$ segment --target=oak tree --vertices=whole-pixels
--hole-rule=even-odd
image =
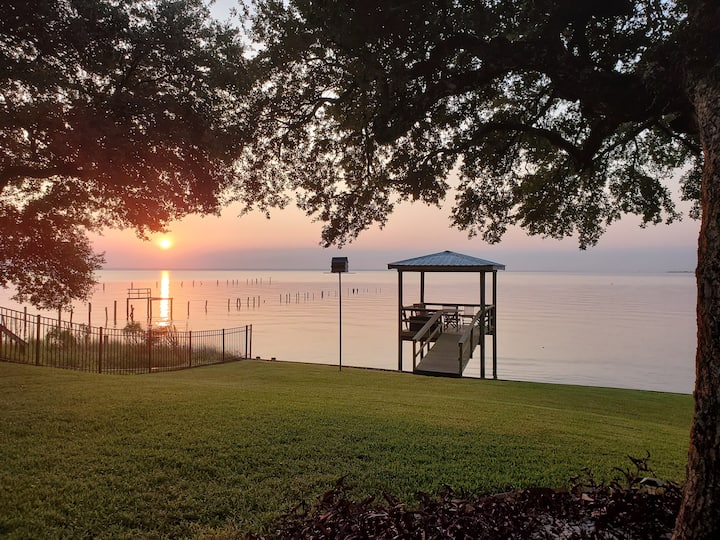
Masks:
[[[720,124],[720,4],[715,0],[407,0],[392,2],[376,0],[259,0],[254,7],[254,37],[260,45],[255,59],[264,77],[255,94],[260,137],[243,155],[258,185],[275,185],[273,197],[284,190],[296,191],[301,208],[325,223],[323,242],[343,244],[374,223],[382,225],[396,202],[413,198],[435,205],[449,192],[452,171],[458,179],[452,217],[454,225],[490,242],[499,242],[509,225],[520,225],[530,234],[558,238],[575,235],[583,248],[595,244],[607,226],[625,214],[637,214],[644,225],[678,220],[672,184],[679,178],[683,198],[697,202],[692,213],[702,218],[698,255],[698,330],[696,404],[682,508],[675,531],[675,538],[720,538]]]
[[[135,229],[140,236],[163,229],[169,221],[191,213],[216,213],[222,205],[223,190],[238,176],[234,161],[247,133],[240,106],[248,81],[238,31],[213,21],[201,0],[60,0],[37,2],[6,0],[0,3],[0,244],[0,286],[14,285],[17,299],[45,308],[67,306],[72,300],[86,297],[94,283],[94,272],[102,262],[102,255],[95,254],[87,237],[89,231],[99,232],[108,227]]]

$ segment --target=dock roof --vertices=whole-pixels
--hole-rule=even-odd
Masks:
[[[446,250],[446,251],[413,258],[395,262],[388,264],[388,269],[396,269],[400,271],[443,272],[489,272],[497,270],[505,270],[505,265],[495,262],[475,257]]]

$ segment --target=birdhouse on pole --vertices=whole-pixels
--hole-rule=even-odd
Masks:
[[[331,273],[348,273],[348,257],[333,257],[331,263]]]

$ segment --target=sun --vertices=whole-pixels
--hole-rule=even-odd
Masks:
[[[172,246],[172,242],[169,238],[165,237],[161,238],[158,242],[159,247],[164,250],[169,250]]]

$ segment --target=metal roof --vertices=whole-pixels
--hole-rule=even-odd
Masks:
[[[504,270],[506,265],[450,251],[444,251],[437,253],[413,258],[395,262],[388,264],[388,269],[396,269],[400,271],[454,272],[482,272],[500,270]]]

